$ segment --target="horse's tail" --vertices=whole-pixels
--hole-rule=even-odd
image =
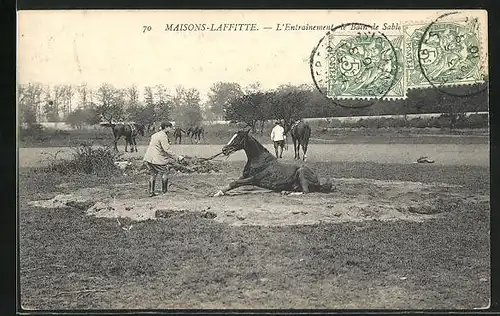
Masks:
[[[308,124],[304,124],[304,136],[308,138],[310,137],[311,133],[311,129],[309,125]]]
[[[335,190],[335,186],[330,178],[327,178],[326,181],[321,184],[320,185],[320,191],[324,193],[326,193],[331,192]]]

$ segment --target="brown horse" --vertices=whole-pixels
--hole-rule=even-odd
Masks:
[[[131,147],[131,152],[137,152],[136,135],[140,134],[144,136],[145,129],[144,125],[136,123],[116,123],[118,124],[112,123],[107,122],[105,123],[101,123],[101,126],[107,127],[111,127],[113,132],[114,138],[114,147],[115,151],[118,151],[117,144],[118,140],[124,135],[126,141],[125,144],[125,152],[129,151],[127,150],[129,143]]]
[[[217,197],[223,195],[228,191],[241,186],[252,185],[275,191],[292,191],[305,193],[314,192],[330,192],[335,189],[329,178],[325,183],[320,183],[319,179],[310,168],[304,165],[300,166],[299,165],[282,163],[256,140],[256,139],[249,135],[249,131],[238,131],[222,149],[222,153],[227,156],[235,152],[243,149],[247,157],[247,162],[244,168],[242,177],[230,183],[214,195]]]
[[[201,140],[202,136],[204,139],[204,131],[203,127],[197,126],[192,127],[188,128],[187,133],[187,137],[188,135],[191,139],[191,143],[193,143],[193,138],[197,143]]]
[[[291,128],[290,132],[294,146],[294,150],[295,154],[294,159],[300,159],[300,146],[302,146],[303,154],[303,160],[306,161],[307,157],[307,150],[309,141],[311,134],[311,129],[307,123],[303,121],[297,121]]]

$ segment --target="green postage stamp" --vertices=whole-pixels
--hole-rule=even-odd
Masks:
[[[330,30],[314,49],[311,55],[311,71],[315,85],[330,99],[391,99],[406,98],[406,94],[409,89],[433,87],[437,88],[456,85],[473,85],[487,80],[487,51],[483,43],[487,35],[481,27],[478,18],[460,13],[449,13],[441,16],[431,17],[424,22],[402,21],[392,23],[390,27],[386,25],[382,27],[376,23],[366,24],[360,22],[341,24]]]
[[[466,17],[462,20],[442,21],[438,19],[434,23],[407,25],[404,28],[406,55],[406,72],[408,88],[421,87],[476,83],[485,79],[481,59],[481,46],[479,34],[479,24],[478,19]]]
[[[328,38],[331,49],[328,61],[329,79],[327,93],[328,97],[385,97],[390,98],[404,97],[402,48],[403,40],[402,36],[390,37],[374,32],[364,32],[353,36],[347,35],[338,35],[331,33]]]

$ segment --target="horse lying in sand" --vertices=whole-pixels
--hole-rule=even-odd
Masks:
[[[222,153],[227,156],[242,149],[246,152],[247,162],[244,168],[242,177],[230,183],[225,187],[217,192],[214,196],[220,196],[231,190],[241,186],[252,185],[275,191],[289,191],[305,193],[314,192],[330,192],[334,190],[333,184],[329,180],[325,183],[321,184],[318,178],[309,167],[278,162],[277,158],[273,155],[254,138],[249,135],[249,131],[238,131],[222,149]]]

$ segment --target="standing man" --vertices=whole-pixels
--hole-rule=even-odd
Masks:
[[[143,160],[149,170],[150,176],[148,189],[150,197],[155,196],[155,181],[158,173],[162,173],[162,193],[166,193],[168,188],[168,172],[175,160],[175,156],[170,150],[170,142],[167,133],[171,132],[173,128],[173,123],[167,122],[165,123],[161,123],[160,130],[152,135],[150,141],[149,145]],[[183,156],[178,156],[177,160],[182,160]]]
[[[271,133],[271,138],[274,144],[275,153],[277,158],[282,158],[283,149],[285,146],[285,141],[286,137],[284,134],[284,129],[281,125],[280,121],[276,121]],[[280,147],[280,152],[278,157],[278,155],[278,147]]]

